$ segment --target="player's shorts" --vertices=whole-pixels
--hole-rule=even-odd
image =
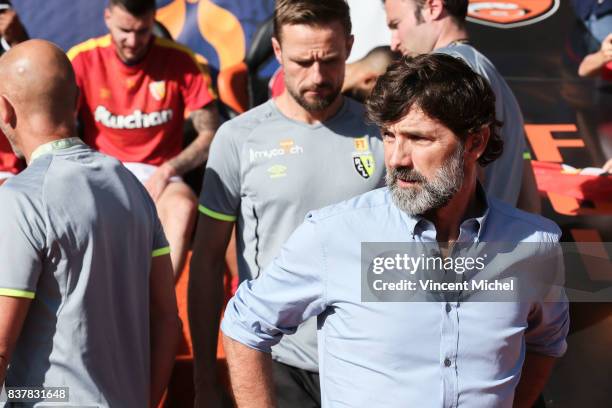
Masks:
[[[144,185],[156,170],[158,166],[142,163],[128,162],[124,162],[123,165]],[[169,181],[172,182],[181,182],[182,178],[179,176],[172,176]]]
[[[0,171],[0,180],[8,179],[9,178],[14,176],[14,174],[9,172]]]

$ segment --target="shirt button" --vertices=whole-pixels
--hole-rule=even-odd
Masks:
[[[445,309],[447,313],[450,313],[452,309],[451,305],[448,303],[447,302]]]
[[[450,367],[452,363],[450,359],[448,358],[447,357],[444,361],[444,365],[447,367]]]

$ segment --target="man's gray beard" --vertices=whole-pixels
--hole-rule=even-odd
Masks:
[[[316,99],[314,102],[309,102],[303,97],[292,89],[286,86],[290,94],[297,103],[308,112],[319,112],[324,110],[328,108],[334,101],[340,92],[333,92],[325,97]]]
[[[436,173],[432,181],[428,181],[419,173],[415,170],[395,169],[388,167],[386,177],[386,183],[391,193],[392,200],[398,208],[410,215],[421,215],[433,210],[444,207],[454,196],[458,192],[462,185],[464,176],[463,167],[463,147],[459,146],[448,162],[443,165]],[[402,188],[397,185],[398,174],[403,172],[408,173],[402,175],[413,180],[419,181],[419,185],[414,187]]]

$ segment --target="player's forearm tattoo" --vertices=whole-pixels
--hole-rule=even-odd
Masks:
[[[215,133],[219,125],[219,118],[217,108],[212,104],[196,111],[192,112],[190,116],[198,135],[195,140],[178,155],[168,162],[173,166],[177,173],[181,175],[200,165],[208,159],[209,148]]]

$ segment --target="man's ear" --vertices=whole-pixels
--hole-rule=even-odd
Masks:
[[[13,105],[9,99],[4,95],[0,95],[0,121],[5,124],[13,128],[16,126],[16,119],[15,110]]]
[[[364,88],[369,90],[370,91],[371,91],[376,83],[378,76],[376,73],[372,72],[368,72],[363,78],[362,80],[362,84]]]
[[[489,125],[484,125],[480,130],[469,135],[466,143],[465,152],[475,162],[483,155],[485,151],[491,134],[491,130]]]
[[[111,12],[110,7],[112,6],[108,5],[104,10],[104,21],[107,28],[110,32],[110,26],[109,21],[111,17]]]
[[[434,21],[438,19],[443,15],[444,9],[444,0],[426,0],[424,5],[421,11],[423,18],[428,22]]]
[[[278,63],[282,65],[282,52],[281,45],[279,41],[276,37],[272,37],[271,41],[275,57]]]
[[[354,42],[354,35],[351,34],[347,39],[346,42],[346,58],[347,60],[350,56]]]

